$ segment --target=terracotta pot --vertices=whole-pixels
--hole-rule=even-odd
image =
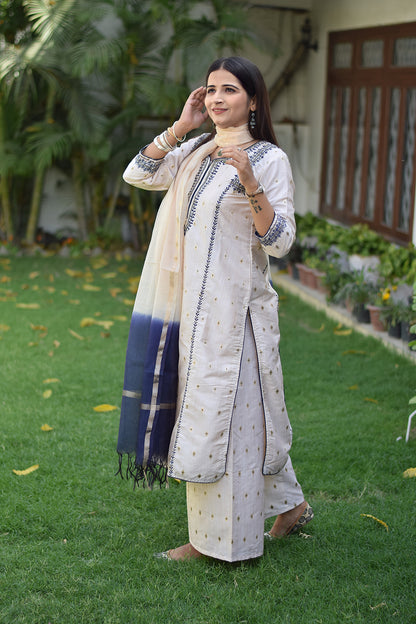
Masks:
[[[319,292],[320,292],[328,296],[330,292],[328,288],[324,283],[324,279],[326,275],[325,273],[314,269],[314,273],[316,282],[316,286]]]
[[[370,314],[370,320],[373,328],[377,331],[386,331],[386,325],[385,321],[381,317],[381,308],[377,306],[373,305],[367,305],[367,308]]]
[[[314,288],[315,283],[315,279],[311,269],[305,265],[301,263],[297,263],[296,266],[298,270],[300,282],[304,285],[310,288]]]

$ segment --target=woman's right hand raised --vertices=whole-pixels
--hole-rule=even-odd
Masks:
[[[207,111],[204,111],[206,90],[206,87],[200,87],[193,91],[192,91],[184,105],[181,115],[175,124],[175,132],[178,136],[182,136],[193,130],[198,128],[205,122],[208,117]]]

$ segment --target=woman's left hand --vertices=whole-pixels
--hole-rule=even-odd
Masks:
[[[258,188],[258,183],[255,177],[246,151],[241,148],[234,146],[220,148],[218,155],[227,159],[227,163],[235,167],[237,171],[241,184],[246,188],[247,193],[253,192]]]

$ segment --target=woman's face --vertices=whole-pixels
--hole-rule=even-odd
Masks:
[[[255,110],[254,98],[250,99],[247,93],[238,79],[231,73],[224,69],[220,69],[211,73],[208,78],[206,90],[205,105],[209,116],[217,127],[223,128],[240,126],[248,122],[249,114],[250,110]]]

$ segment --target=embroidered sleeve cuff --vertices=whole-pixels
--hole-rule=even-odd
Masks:
[[[284,231],[286,227],[286,219],[279,214],[275,213],[273,220],[266,234],[261,237],[256,230],[256,235],[260,242],[263,246],[267,247],[275,245],[281,236]]]
[[[136,167],[141,170],[148,174],[154,174],[158,170],[164,159],[163,158],[159,159],[153,159],[149,157],[144,155],[143,152],[147,146],[144,146],[137,155],[134,160]]]

